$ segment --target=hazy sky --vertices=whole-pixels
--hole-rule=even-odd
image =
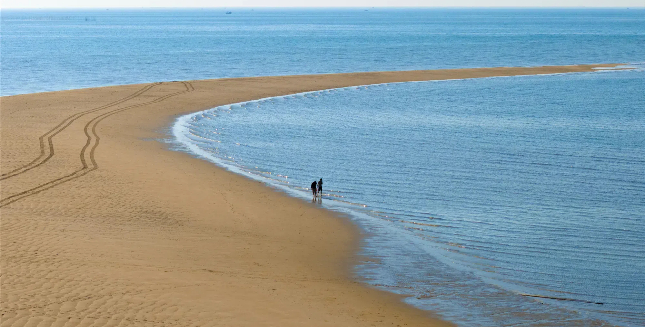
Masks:
[[[521,1],[505,0],[376,0],[279,0],[272,1],[252,0],[55,0],[0,0],[0,7],[5,8],[111,8],[126,7],[130,8],[137,7],[448,7],[577,7],[645,7],[645,0],[525,0]]]

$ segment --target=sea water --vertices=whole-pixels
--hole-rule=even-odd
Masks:
[[[405,300],[462,325],[645,325],[643,188],[644,126],[643,71],[626,71],[396,84],[327,90],[220,107],[181,119],[172,127],[182,149],[308,200],[308,186],[314,179],[324,178],[322,206],[344,213],[367,231],[362,252],[374,259],[358,264],[355,276],[376,287],[411,296]],[[265,9],[29,11],[1,10],[1,95],[7,95],[129,83],[248,76],[473,67],[553,65],[614,62],[640,64],[645,56],[645,11],[630,9],[526,9],[410,10],[369,8],[346,10],[269,10]]]
[[[370,284],[411,297],[406,300],[419,307],[436,310],[447,319],[465,326],[530,325],[645,325],[645,92],[645,69],[638,70],[386,84],[318,91],[227,105],[180,118],[173,130],[185,149],[251,177],[262,180],[304,199],[310,199],[309,183],[323,177],[322,206],[347,213],[370,233],[362,252],[378,260],[360,264],[355,272]]]
[[[1,71],[0,94],[7,95],[119,84],[229,77],[447,68],[556,65],[592,63],[621,63],[641,61],[645,58],[645,10],[641,9],[432,9],[366,9],[280,9],[102,10],[0,10]]]

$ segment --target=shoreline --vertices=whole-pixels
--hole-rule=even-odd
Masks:
[[[475,78],[498,77],[505,77],[527,75],[541,75],[562,74],[580,72],[590,72],[606,70],[629,70],[634,68],[628,67],[621,67],[631,65],[628,63],[616,63],[608,64],[604,63],[599,64],[560,65],[554,66],[525,66],[509,67],[505,66],[497,67],[455,68],[424,70],[379,71],[356,72],[344,73],[327,73],[296,75],[264,75],[256,76],[212,78],[192,80],[167,80],[159,81],[139,82],[131,84],[111,84],[99,86],[90,86],[71,89],[67,89],[0,95],[1,98],[74,91],[87,90],[111,87],[121,87],[135,85],[142,85],[158,83],[199,82],[267,78],[295,78],[307,76],[311,77],[316,76],[325,77],[323,76],[364,75],[396,75],[405,74],[416,75],[419,79],[419,74],[428,73],[440,73],[433,79],[428,79],[400,80],[392,82],[388,81],[379,83],[371,83],[356,85],[350,85],[338,87],[330,87],[331,89],[346,87],[395,83],[420,82],[432,80],[451,80],[441,74],[456,71],[467,73],[471,70],[473,75],[469,77],[455,78],[454,80]],[[555,69],[560,71],[542,73],[534,72],[541,69]],[[483,70],[489,73],[496,73],[501,75],[481,75],[475,72]],[[525,74],[509,72],[518,70],[526,70],[530,72]],[[301,92],[302,93],[319,91],[325,89],[315,89]],[[283,94],[282,96],[290,94]]]
[[[2,196],[0,200],[2,243],[2,318],[19,324],[35,319],[46,321],[117,321],[148,323],[172,321],[182,325],[420,325],[449,326],[431,313],[401,302],[401,296],[374,289],[353,279],[351,269],[356,261],[360,231],[348,220],[184,152],[168,151],[168,146],[159,142],[176,117],[226,104],[323,89],[383,83],[595,71],[593,67],[615,67],[622,64],[465,69],[237,78],[115,86],[2,97]]]

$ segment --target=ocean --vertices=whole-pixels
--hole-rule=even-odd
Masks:
[[[645,9],[406,9],[281,9],[99,10],[0,10],[1,67],[0,94],[5,95],[134,83],[231,77],[449,68],[642,62],[645,57]]]
[[[636,70],[387,84],[324,90],[228,105],[178,118],[168,138],[177,150],[186,151],[310,202],[309,183],[322,177],[325,185],[320,206],[344,214],[364,229],[362,253],[374,259],[357,264],[355,277],[378,288],[407,295],[406,301],[463,326],[563,326],[645,325],[645,68],[645,10],[621,9],[532,9],[412,10],[372,8],[347,10],[231,10],[184,10],[2,11],[2,95],[143,82],[248,76],[473,67],[554,65],[623,62]]]

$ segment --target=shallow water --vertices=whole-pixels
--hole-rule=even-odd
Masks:
[[[175,134],[196,153],[307,199],[311,197],[307,188],[312,181],[324,177],[323,206],[349,214],[371,234],[365,245],[364,253],[379,259],[379,263],[367,262],[357,267],[357,274],[371,284],[396,292],[414,295],[408,301],[423,308],[432,309],[461,325],[562,325],[645,325],[645,216],[645,75],[645,70],[634,71],[622,71],[391,84],[313,92],[219,107],[182,118],[175,126]]]

